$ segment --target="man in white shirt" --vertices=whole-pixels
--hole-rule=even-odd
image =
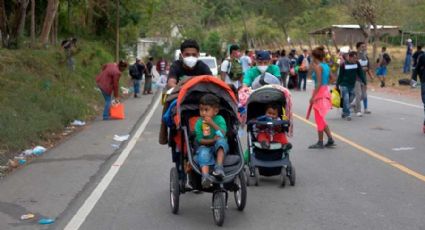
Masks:
[[[246,50],[244,54],[240,59],[241,65],[242,65],[242,69],[244,74],[249,70],[252,64],[251,58],[248,56],[249,52],[249,50]]]
[[[241,87],[242,85],[242,75],[243,77],[242,69],[241,65],[239,61],[240,51],[239,53],[239,48],[237,45],[233,45],[231,46],[230,47],[230,56],[229,58],[224,60],[221,65],[221,71],[220,76],[221,74],[221,79],[227,83],[227,84],[232,85],[237,89]],[[240,66],[232,66],[232,62],[233,64],[234,65],[238,65]],[[240,68],[240,73],[238,73]]]

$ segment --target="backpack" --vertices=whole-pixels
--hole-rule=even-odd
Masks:
[[[134,64],[130,66],[129,71],[130,76],[135,77],[137,77],[139,75],[139,71],[136,64]]]
[[[385,53],[383,54],[383,58],[387,65],[390,64],[391,60],[391,58],[389,54]]]
[[[308,57],[304,56],[303,60],[299,68],[299,71],[305,72],[309,70],[309,64]]]
[[[233,81],[241,80],[241,79],[243,75],[243,71],[242,66],[238,59],[233,59],[235,60],[228,60],[229,64],[227,73],[228,73],[229,78]]]

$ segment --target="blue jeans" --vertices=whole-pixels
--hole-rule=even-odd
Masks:
[[[110,114],[110,109],[112,101],[112,95],[110,94],[108,94],[102,90],[101,91],[103,96],[105,100],[105,104],[103,114],[103,119],[105,120],[109,120]]]
[[[298,89],[302,90],[301,89],[301,82],[304,81],[303,84],[302,89],[305,90],[306,90],[307,73],[308,72],[298,72],[299,79],[298,80]]]
[[[217,140],[214,146],[205,146],[203,145],[199,146],[196,152],[195,160],[199,165],[200,167],[212,165],[215,165],[215,160],[217,153],[217,152],[221,147],[224,151],[224,155],[225,154],[229,151],[229,147],[227,141],[228,140],[223,138],[218,140]]]
[[[133,83],[134,91],[135,94],[140,94],[140,85],[142,80],[133,79]]]
[[[403,73],[407,73],[410,72],[411,65],[411,61],[412,57],[410,54],[407,54],[405,60],[403,68]]]
[[[350,103],[352,99],[353,99],[355,95],[354,92],[354,88],[349,88],[345,86],[341,86],[338,88],[340,88],[342,96],[343,104],[343,117],[351,116],[350,115]]]

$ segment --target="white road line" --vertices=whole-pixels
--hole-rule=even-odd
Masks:
[[[415,108],[424,109],[424,107],[422,106],[417,105],[413,104],[406,103],[401,101],[390,99],[380,97],[371,95],[368,95],[369,98],[371,98],[384,101],[395,103],[407,106],[413,107]]]
[[[117,160],[114,162],[109,170],[102,179],[101,181],[86,200],[64,229],[65,230],[78,230],[84,222],[85,220],[110,184],[124,163],[137,142],[137,141],[145,129],[157,108],[160,103],[161,96],[160,98],[159,96],[152,108],[147,115],[145,119],[142,123],[138,128],[134,135],[130,140],[126,147],[121,153]]]

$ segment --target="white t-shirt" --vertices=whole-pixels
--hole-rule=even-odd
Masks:
[[[237,89],[242,86],[242,82],[239,80],[235,81],[231,80],[228,74],[231,68],[231,63],[227,59],[222,62],[220,71],[226,73],[225,80],[225,81],[227,84],[231,84]]]

